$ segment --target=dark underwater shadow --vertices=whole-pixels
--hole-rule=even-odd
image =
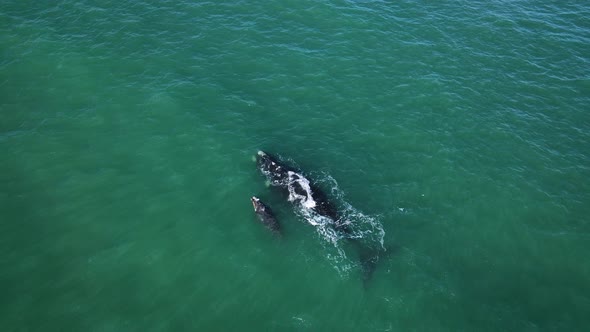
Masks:
[[[393,257],[398,255],[400,252],[400,247],[397,245],[388,245],[385,249],[375,250],[367,249],[363,249],[359,251],[359,257],[362,283],[365,290],[369,288],[376,272],[387,260]]]

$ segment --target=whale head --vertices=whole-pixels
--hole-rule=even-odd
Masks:
[[[252,196],[251,199],[252,204],[255,211],[259,211],[262,207],[263,210],[262,202],[261,204],[260,199],[255,196]]]
[[[262,151],[257,151],[257,165],[259,169],[268,179],[273,185],[277,185],[287,180],[287,171],[289,170],[288,166],[284,165],[274,158],[266,153]]]

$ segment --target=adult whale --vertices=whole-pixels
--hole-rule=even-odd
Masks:
[[[350,244],[355,247],[360,260],[364,286],[370,280],[376,268],[377,263],[379,259],[380,250],[375,250],[362,244],[361,239],[353,236],[348,224],[342,220],[338,213],[336,206],[329,201],[327,197],[320,189],[315,186],[301,173],[288,165],[283,163],[276,158],[262,151],[257,151],[257,165],[259,169],[273,186],[280,188],[289,195],[288,200],[302,208],[314,212],[323,217],[329,218],[330,222],[334,229],[344,237],[348,239]]]
[[[345,233],[350,233],[350,230],[340,217],[336,206],[329,201],[324,193],[307,179],[302,173],[283,163],[269,154],[262,151],[258,151],[257,156],[257,164],[259,169],[266,177],[270,181],[271,185],[281,188],[289,195],[288,200],[293,203],[299,205],[303,208],[314,212],[321,216],[329,218],[337,231],[341,231]]]

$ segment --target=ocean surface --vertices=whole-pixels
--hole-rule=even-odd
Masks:
[[[590,5],[589,1],[466,1],[185,1],[38,1],[4,0],[0,5],[0,321],[1,331],[505,331],[588,331],[590,320]],[[371,277],[364,281],[359,256],[346,240],[329,238],[265,183],[252,158],[261,149],[300,169],[358,224],[367,225],[361,239],[381,253]],[[283,229],[283,238],[276,238],[256,220],[249,198],[255,194],[273,208]]]

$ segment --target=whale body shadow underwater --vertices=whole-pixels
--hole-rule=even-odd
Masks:
[[[256,164],[258,169],[266,179],[267,183],[276,188],[294,207],[296,214],[318,229],[320,233],[326,235],[326,239],[334,244],[339,241],[345,242],[347,246],[353,249],[358,257],[364,287],[370,281],[377,267],[379,260],[392,252],[391,248],[387,249],[383,246],[384,231],[380,224],[371,219],[350,218],[351,205],[346,209],[338,208],[335,202],[331,199],[312,181],[304,176],[302,172],[284,162],[278,158],[262,151],[258,151],[256,157]],[[253,196],[251,200],[256,214],[260,222],[278,237],[282,236],[280,225],[270,208],[257,197]],[[379,244],[375,245],[374,240],[368,239],[367,234],[374,235],[378,232]],[[369,224],[371,229],[366,229]]]

